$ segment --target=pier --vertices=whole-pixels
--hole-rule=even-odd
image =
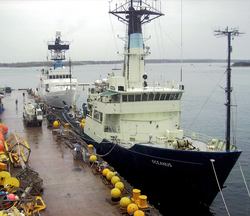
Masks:
[[[43,180],[43,191],[40,195],[47,207],[39,212],[40,215],[53,216],[58,215],[62,216],[75,215],[108,216],[129,215],[124,211],[120,211],[118,202],[115,204],[109,201],[111,197],[110,192],[111,187],[104,182],[101,174],[95,175],[91,166],[83,160],[75,160],[72,153],[72,150],[65,139],[53,133],[53,128],[48,128],[47,121],[45,117],[41,126],[30,126],[28,127],[23,124],[23,119],[24,105],[31,102],[35,102],[35,98],[25,90],[14,90],[2,99],[4,106],[4,110],[0,115],[0,122],[8,127],[8,131],[7,138],[14,134],[26,140],[31,150],[28,164],[35,172],[39,173],[39,177]],[[161,215],[157,210],[151,207],[147,214],[152,216]],[[11,165],[10,172],[14,178],[21,168],[14,168]],[[133,187],[128,185],[128,194],[131,198]],[[125,187],[127,183],[124,182]]]
[[[43,180],[44,192],[40,195],[44,201],[46,208],[40,212],[40,215],[53,216],[58,215],[62,216],[75,215],[103,215],[115,216],[122,215],[117,211],[116,207],[111,205],[106,202],[106,198],[110,197],[110,189],[102,183],[99,175],[94,175],[90,167],[82,160],[74,160],[70,148],[66,146],[63,140],[55,140],[51,129],[47,129],[47,120],[44,119],[41,127],[28,127],[24,126],[22,117],[24,104],[30,102],[34,101],[34,96],[28,95],[26,90],[16,90],[11,93],[7,93],[5,98],[2,99],[5,109],[0,115],[1,122],[5,124],[9,129],[8,134],[16,134],[26,140],[30,147],[31,151],[29,162],[29,166],[35,170]],[[21,168],[11,168],[12,177],[16,175],[14,174]],[[16,98],[18,101],[17,106],[15,102]],[[23,97],[23,92],[25,93],[25,97]]]

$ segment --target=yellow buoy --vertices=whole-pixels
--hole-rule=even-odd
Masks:
[[[111,179],[111,183],[114,185],[118,182],[120,182],[120,178],[117,176],[113,176]]]
[[[117,188],[113,188],[110,192],[110,193],[112,197],[113,198],[117,199],[118,198],[121,196],[121,191]]]
[[[123,182],[118,182],[116,183],[115,184],[115,188],[117,188],[121,190],[122,192],[124,188],[124,186]]]
[[[4,184],[4,188],[6,188],[8,192],[15,188],[15,187],[19,187],[20,183],[18,179],[13,177],[8,177],[10,178],[5,179]],[[15,192],[14,190],[13,192]]]
[[[55,122],[54,120],[53,126],[56,127],[60,126],[60,123],[57,119]]]
[[[111,180],[112,177],[115,176],[115,173],[111,171],[109,171],[106,176],[107,179],[110,180]]]
[[[145,213],[144,212],[140,210],[136,210],[134,213],[134,216],[145,216]]]
[[[86,119],[85,118],[81,120],[81,123],[85,123],[86,121]]]
[[[81,128],[84,128],[85,124],[86,123],[82,123],[80,124]]]
[[[106,176],[108,172],[109,172],[111,171],[107,168],[105,168],[102,173],[103,173],[103,176]]]
[[[93,163],[95,161],[97,161],[97,159],[96,155],[91,155],[90,158],[90,162]]]
[[[138,210],[138,208],[136,204],[132,203],[131,203],[127,206],[127,210],[128,214],[131,214]]]
[[[127,207],[131,202],[129,198],[127,197],[122,197],[120,201],[120,206],[124,208],[128,208]]]
[[[9,172],[5,171],[1,171],[0,174],[0,185],[3,186],[4,186],[4,182],[6,179],[11,177],[11,174]]]

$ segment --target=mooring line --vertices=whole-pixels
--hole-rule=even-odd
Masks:
[[[249,196],[250,198],[250,194],[247,183],[245,179],[245,177],[241,166],[240,161],[238,161],[242,175],[246,188]]]
[[[223,194],[219,183],[215,169],[214,164],[213,164],[215,160],[214,159],[210,159],[210,160],[212,164],[213,169],[217,183],[220,191],[221,195],[223,201],[227,212],[229,216],[230,216],[230,214],[227,207]]]

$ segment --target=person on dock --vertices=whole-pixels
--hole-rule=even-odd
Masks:
[[[16,98],[15,104],[16,102],[16,106],[18,106],[18,100]]]

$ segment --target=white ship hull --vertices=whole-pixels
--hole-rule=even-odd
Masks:
[[[61,91],[53,92],[45,94],[44,99],[45,102],[53,107],[59,108],[63,108],[65,105],[69,106],[73,106],[75,103],[75,99],[76,101],[79,97],[79,93],[78,95],[77,92],[75,97],[75,89],[69,89],[71,90],[67,90]]]

